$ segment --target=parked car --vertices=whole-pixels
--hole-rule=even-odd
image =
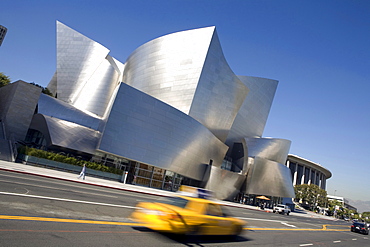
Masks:
[[[289,215],[291,211],[290,207],[286,205],[283,204],[279,204],[273,207],[273,213],[276,213]]]
[[[369,226],[367,224],[358,222],[354,222],[351,226],[351,230],[352,232],[356,232],[361,233],[367,235],[369,234]]]

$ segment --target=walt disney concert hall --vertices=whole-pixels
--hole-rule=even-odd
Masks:
[[[262,137],[277,86],[279,81],[269,79],[235,75],[225,59],[215,27],[208,27],[174,33],[157,38],[146,43],[135,49],[123,64],[109,54],[111,50],[57,21],[57,69],[48,87],[55,97],[41,94],[37,104],[37,113],[33,116],[28,136],[42,136],[42,145],[48,149],[74,153],[82,157],[124,170],[128,172],[129,181],[139,185],[165,189],[169,184],[174,188],[182,184],[197,186],[212,190],[217,198],[232,200],[238,193],[294,198],[294,192],[290,170],[285,165],[291,142],[287,140]]]

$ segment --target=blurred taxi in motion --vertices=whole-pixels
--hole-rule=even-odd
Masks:
[[[142,223],[146,227],[156,231],[179,234],[194,235],[231,235],[235,236],[241,234],[245,222],[239,219],[232,217],[226,213],[224,208],[219,204],[206,198],[211,198],[211,192],[203,189],[186,186],[181,186],[179,196],[168,198],[167,202],[141,202],[137,204],[136,209],[131,216],[132,220]]]

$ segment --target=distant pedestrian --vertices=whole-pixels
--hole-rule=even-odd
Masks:
[[[83,180],[85,180],[86,165],[87,164],[84,164],[79,176],[78,177],[79,180],[82,176]]]

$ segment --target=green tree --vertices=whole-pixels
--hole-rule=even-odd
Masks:
[[[344,207],[342,202],[341,202],[337,200],[329,200],[328,204],[328,208],[332,215],[333,215],[337,218],[342,218],[347,217],[353,219],[358,219],[359,217],[358,213],[353,210],[350,210]]]
[[[3,73],[1,71],[0,73],[0,87],[2,87],[8,85],[11,81],[11,79]]]
[[[370,212],[363,212],[361,215],[362,220],[363,220],[368,223],[370,223]]]
[[[50,96],[54,96],[53,95],[47,87],[45,87],[45,88],[40,85],[37,84],[33,82],[29,83],[31,84],[38,87],[42,89],[42,93]]]
[[[303,185],[296,185],[294,189],[295,191],[296,197],[295,199],[301,203],[306,204],[308,204],[312,210],[316,209],[317,206],[323,207],[327,207],[328,200],[327,199],[327,193],[325,190],[314,184],[309,184],[311,185],[305,184],[301,184]]]
[[[51,93],[47,87],[46,87],[42,89],[42,93],[50,96],[53,96],[53,94]]]

